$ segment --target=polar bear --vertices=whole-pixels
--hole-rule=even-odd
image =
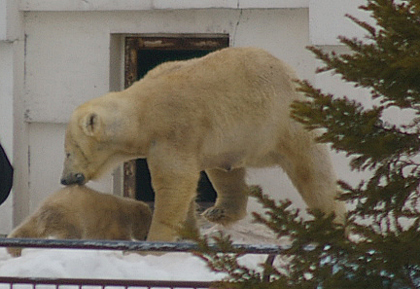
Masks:
[[[283,62],[264,50],[256,48],[226,48],[196,59],[165,63],[155,68],[130,87],[120,92],[112,92],[84,103],[74,110],[66,130],[64,167],[61,183],[67,185],[76,183],[83,184],[98,177],[111,167],[121,162],[137,158],[146,158],[150,169],[155,196],[155,209],[147,241],[174,241],[177,237],[177,227],[184,222],[194,223],[192,211],[200,170],[206,172],[218,195],[215,205],[203,213],[208,220],[225,225],[237,221],[246,215],[248,191],[245,179],[247,166],[257,168],[279,166],[285,171],[308,206],[326,213],[335,213],[337,222],[342,222],[346,211],[344,204],[336,200],[338,188],[327,146],[315,142],[316,132],[305,130],[303,126],[290,117],[290,106],[293,101],[306,99],[296,89],[294,80],[298,78],[293,70]]]
[[[9,238],[46,238],[51,237],[61,239],[100,239],[123,240],[145,240],[152,220],[152,211],[146,203],[127,198],[101,193],[84,186],[75,185],[63,188],[50,195],[33,214],[26,219],[7,236]],[[7,250],[13,256],[20,256],[22,248],[9,247]]]

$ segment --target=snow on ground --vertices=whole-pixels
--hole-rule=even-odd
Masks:
[[[0,248],[0,276],[15,277],[70,278],[91,278],[153,280],[209,281],[222,279],[226,275],[213,273],[207,267],[205,262],[189,253],[167,253],[160,256],[150,255],[140,255],[136,253],[125,253],[118,251],[79,250],[61,249],[24,249],[21,257],[13,258],[7,253],[5,248]],[[211,235],[221,231],[230,234],[235,243],[262,244],[271,244],[277,242],[264,226],[243,222],[239,222],[228,228],[216,225],[205,230],[204,234]],[[266,255],[248,255],[241,258],[241,262],[252,268],[256,268],[266,260]]]

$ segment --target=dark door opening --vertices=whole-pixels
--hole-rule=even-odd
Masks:
[[[135,81],[143,77],[149,70],[162,63],[167,61],[184,60],[203,56],[215,50],[228,46],[228,35],[218,35],[209,37],[187,37],[183,36],[165,37],[127,37],[126,42],[126,88]],[[124,195],[132,197],[150,203],[154,202],[154,193],[151,184],[151,179],[146,159],[136,159],[138,160],[127,162],[124,166]],[[215,191],[205,172],[201,172],[197,190],[197,202],[205,206],[214,202],[217,196]]]

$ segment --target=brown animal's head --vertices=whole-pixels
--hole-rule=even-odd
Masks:
[[[115,141],[118,137],[115,132],[120,130],[120,124],[111,111],[116,110],[115,106],[111,108],[97,105],[98,101],[90,101],[76,109],[73,113],[67,128],[65,139],[65,156],[64,167],[61,182],[64,185],[68,185],[77,184],[82,185],[92,179],[96,179],[113,166],[130,158],[126,156],[122,156],[122,153],[115,149]]]

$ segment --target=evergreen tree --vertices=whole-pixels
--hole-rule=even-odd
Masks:
[[[289,261],[287,268],[277,268],[267,265],[264,271],[272,273],[270,280],[264,280],[261,272],[241,266],[238,262],[241,253],[234,250],[229,236],[221,236],[214,239],[223,251],[219,252],[209,249],[209,240],[195,237],[201,249],[198,255],[206,261],[213,270],[230,274],[228,280],[217,284],[218,288],[414,288],[420,288],[420,223],[419,202],[420,160],[419,118],[403,125],[384,120],[383,113],[392,107],[413,112],[417,118],[420,114],[420,0],[367,0],[366,5],[359,8],[370,12],[377,25],[372,26],[351,16],[347,16],[367,32],[366,39],[362,40],[339,37],[340,41],[351,50],[346,54],[326,53],[315,47],[308,48],[325,64],[318,73],[329,71],[342,76],[342,80],[370,90],[370,97],[376,100],[377,105],[369,108],[348,98],[324,93],[306,81],[300,82],[300,90],[306,95],[308,101],[292,104],[292,116],[308,129],[324,129],[318,141],[331,144],[333,149],[344,152],[350,157],[352,170],[369,171],[372,177],[353,187],[344,181],[339,182],[343,192],[340,198],[355,206],[349,213],[346,225],[342,226],[332,223],[333,216],[324,216],[319,212],[311,212],[313,218],[307,221],[301,219],[298,210],[291,209],[289,201],[275,202],[266,196],[257,188],[252,188],[252,194],[267,208],[264,214],[254,214],[256,221],[264,224],[280,237],[289,237],[291,246],[279,252],[279,256],[287,257]],[[357,240],[351,239],[349,235],[360,236]]]

